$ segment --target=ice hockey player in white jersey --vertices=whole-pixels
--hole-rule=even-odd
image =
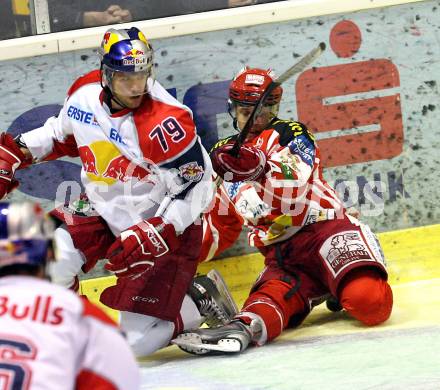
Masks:
[[[173,335],[196,326],[207,316],[209,322],[231,315],[220,310],[221,305],[207,306],[206,290],[216,295],[216,288],[210,278],[199,279],[195,285],[193,280],[200,255],[202,232],[199,216],[214,197],[211,162],[198,137],[190,109],[177,101],[153,77],[153,49],[142,32],[134,27],[129,29],[110,29],[105,33],[99,51],[102,67],[77,79],[70,89],[59,116],[50,118],[43,126],[23,134],[14,139],[4,132],[0,138],[0,199],[16,187],[15,170],[24,168],[32,163],[56,159],[64,156],[79,157],[82,164],[81,180],[87,194],[76,202],[58,208],[51,213],[63,224],[54,232],[60,254],[60,260],[54,270],[54,282],[74,289],[78,288],[77,272],[90,270],[99,259],[109,259],[105,267],[118,277],[117,285],[105,289],[100,300],[108,306],[121,312],[121,324],[136,355],[146,355],[168,344]],[[202,296],[187,294],[194,287],[206,283]]]
[[[114,322],[100,309],[71,291],[47,281],[46,270],[53,257],[54,251],[52,245],[53,225],[43,212],[39,205],[30,202],[12,203],[0,202],[0,388],[16,390],[54,390],[67,389],[134,390],[140,388],[140,376],[138,366],[128,344]]]

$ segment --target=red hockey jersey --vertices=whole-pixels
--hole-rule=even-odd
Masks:
[[[228,195],[228,199],[231,204],[223,207],[223,213],[219,212],[218,207],[214,207],[204,216],[205,230],[204,249],[209,248],[213,254],[213,246],[216,247],[216,254],[230,246],[237,237],[238,225],[244,223],[249,229],[248,238],[251,246],[261,247],[288,239],[306,225],[324,220],[336,218],[344,213],[344,207],[334,191],[323,178],[319,150],[313,136],[302,123],[275,119],[269,128],[247,143],[263,151],[267,157],[267,172],[263,178],[255,182],[224,183],[218,189],[217,198],[226,199],[224,194]],[[228,142],[235,142],[236,136],[217,142],[214,149]],[[211,237],[218,237],[217,244]]]

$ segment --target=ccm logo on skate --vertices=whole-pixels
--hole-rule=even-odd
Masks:
[[[39,295],[35,297],[33,304],[26,304],[10,302],[9,297],[3,296],[0,297],[0,317],[9,316],[16,320],[30,320],[35,322],[39,322],[43,324],[56,325],[60,325],[63,321],[63,308],[52,306],[52,297],[50,296],[44,297]]]
[[[132,300],[138,302],[150,303],[154,304],[159,302],[159,299],[155,297],[146,297],[138,296],[134,296],[133,295]]]

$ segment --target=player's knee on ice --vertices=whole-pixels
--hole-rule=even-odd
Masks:
[[[391,314],[393,303],[393,294],[390,286],[380,273],[376,270],[372,269],[359,269],[351,272],[343,281],[340,290],[339,299],[344,309],[357,319],[366,325],[371,326],[377,325],[387,320]]]

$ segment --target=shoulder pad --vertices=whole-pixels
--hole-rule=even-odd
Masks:
[[[159,165],[168,163],[182,155],[192,147],[197,141],[197,136],[194,122],[191,114],[188,110],[156,100],[151,99],[146,99],[146,103],[141,105],[133,114],[133,118],[139,141],[140,148],[144,157]]]
[[[306,135],[314,144],[315,140],[313,135],[307,128],[305,125],[299,122],[288,120],[284,120],[276,119],[272,124],[274,130],[278,132],[280,136],[280,140],[279,142],[281,146],[285,146],[291,141],[297,137],[301,135]]]
[[[69,98],[72,94],[83,86],[89,84],[96,83],[100,83],[101,79],[101,74],[100,70],[95,70],[81,76],[73,83],[68,91],[67,95]]]
[[[238,137],[238,134],[234,134],[234,135],[227,137],[218,141],[217,142],[211,149],[209,153],[212,153],[213,151],[226,144],[235,142]]]

